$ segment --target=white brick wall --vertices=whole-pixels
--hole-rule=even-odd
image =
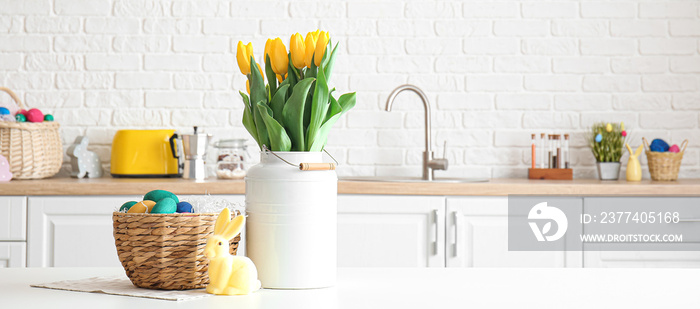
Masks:
[[[0,0],[0,84],[15,89],[28,105],[54,114],[61,124],[65,146],[78,135],[89,135],[94,149],[107,164],[111,137],[117,129],[171,127],[183,130],[197,124],[221,138],[248,137],[240,122],[242,105],[237,91],[246,89],[235,60],[237,41],[254,42],[256,58],[260,59],[267,36],[281,36],[286,43],[291,34],[321,28],[331,31],[331,39],[341,44],[331,84],[340,92],[358,91],[357,108],[340,121],[330,137],[329,148],[341,162],[340,175],[419,175],[423,138],[423,113],[419,100],[411,93],[399,95],[393,113],[382,111],[389,91],[402,83],[414,83],[427,93],[433,108],[433,146],[441,156],[443,141],[448,141],[449,171],[437,173],[454,177],[524,177],[529,163],[529,135],[542,132],[573,133],[572,161],[578,177],[595,177],[594,161],[581,134],[595,121],[625,121],[635,146],[644,138],[661,137],[679,145],[686,137],[690,142],[680,177],[700,177],[700,2],[691,0],[522,1],[508,0],[420,1],[386,0],[365,1],[115,0]],[[2,102],[10,98],[0,94]]]

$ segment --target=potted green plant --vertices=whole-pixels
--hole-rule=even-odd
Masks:
[[[587,135],[587,139],[592,152],[596,160],[598,175],[601,180],[618,180],[621,164],[620,162],[623,152],[623,147],[626,141],[627,133],[624,127],[624,123],[604,123],[600,122],[593,125],[590,132]]]
[[[332,46],[328,32],[317,31],[307,33],[305,40],[298,33],[291,36],[288,50],[280,38],[268,39],[263,56],[264,70],[254,61],[252,44],[238,43],[237,60],[241,72],[246,75],[248,94],[240,92],[244,105],[242,123],[261,149],[260,163],[250,168],[246,174],[247,255],[257,266],[259,278],[264,288],[298,289],[327,287],[335,284],[337,261],[337,176],[331,163],[326,170],[301,171],[301,163],[322,163],[322,155],[330,130],[336,121],[356,104],[355,93],[343,94],[336,98],[335,89],[329,86],[338,45]]]

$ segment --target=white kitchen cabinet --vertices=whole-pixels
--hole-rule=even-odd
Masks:
[[[693,251],[584,251],[584,267],[589,268],[700,268],[700,249]],[[595,204],[607,209],[612,209],[616,211],[621,211],[620,206],[629,206],[631,211],[646,209],[638,206],[644,203],[650,203],[654,205],[653,209],[658,211],[659,206],[667,205],[671,206],[683,203],[691,206],[691,211],[681,214],[680,222],[675,224],[683,234],[684,241],[690,240],[700,246],[700,233],[695,232],[700,230],[700,207],[696,208],[692,206],[700,206],[700,198],[688,197],[586,197],[584,201],[584,209],[588,213],[587,209]],[[674,235],[677,229],[671,232]]]
[[[508,197],[447,197],[446,202],[446,240],[446,263],[448,267],[581,267],[582,263],[581,252],[541,251],[508,251]]]
[[[9,267],[26,267],[26,242],[0,242],[0,268]]]
[[[445,267],[444,247],[445,207],[444,197],[422,196],[353,195],[339,195],[338,200],[338,266],[343,267]]]
[[[31,267],[120,267],[113,236],[113,229],[112,216],[113,211],[126,201],[140,199],[140,196],[43,196],[28,198],[28,232],[27,265]],[[227,195],[222,197],[234,202],[243,202],[243,195]]]
[[[0,196],[0,241],[26,241],[27,211],[27,198],[23,196]]]
[[[27,198],[23,196],[0,196],[0,267],[22,267],[26,266],[27,206]]]

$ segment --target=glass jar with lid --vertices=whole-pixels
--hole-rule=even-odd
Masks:
[[[215,143],[214,146],[218,150],[217,157],[216,174],[218,178],[225,179],[242,179],[245,177],[250,157],[249,153],[247,152],[246,139],[228,139],[226,140],[220,140]]]

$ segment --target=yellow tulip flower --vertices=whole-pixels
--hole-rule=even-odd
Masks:
[[[298,32],[290,37],[290,50],[292,62],[294,66],[299,69],[303,68],[305,65],[305,55],[306,49],[304,41],[302,36]]]
[[[246,80],[246,88],[249,95],[250,93],[250,85],[249,80]]]
[[[621,131],[625,131],[625,129],[624,122],[621,122],[620,127],[621,127]]]
[[[289,61],[288,54],[285,46],[280,38],[276,38],[271,44],[270,49],[270,55],[272,67],[273,71],[277,74],[281,74],[283,75],[287,73]]]
[[[239,41],[237,47],[237,54],[236,56],[239,67],[242,74],[246,75],[250,74],[250,58],[253,54],[253,46],[251,42],[246,45],[244,45],[242,41]]]
[[[329,41],[329,36],[328,32],[324,31],[321,31],[319,35],[315,49],[315,53],[314,60],[316,66],[319,66],[324,55],[326,48],[327,45]]]
[[[267,39],[264,50],[263,60],[266,61],[268,54],[270,54],[271,47],[274,43],[274,40],[272,39]],[[272,55],[270,55],[270,59],[272,60]]]
[[[320,30],[319,29],[315,30],[317,31],[309,32],[310,35],[311,33],[315,41],[317,41],[319,37],[320,33]]]
[[[284,78],[283,79],[282,75],[276,74],[277,80],[281,83],[283,82]]]
[[[311,68],[312,59],[314,55],[315,51],[316,41],[312,32],[309,32],[306,37],[305,42],[305,52],[304,63],[307,67]]]

